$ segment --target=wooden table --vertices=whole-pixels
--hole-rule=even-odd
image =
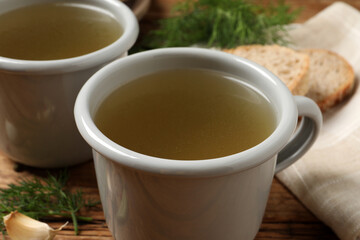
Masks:
[[[317,239],[338,239],[334,233],[303,206],[301,202],[275,178],[273,182],[265,214],[261,228],[255,239],[300,239],[304,240]],[[67,225],[58,235],[55,239],[60,240],[94,239],[103,240],[108,240],[113,239],[106,225],[101,207],[100,205],[81,214],[94,218],[91,223],[80,223],[80,235],[74,236],[73,228],[71,224]],[[84,164],[70,168],[70,179],[68,184],[70,188],[76,189],[81,188],[87,197],[99,200],[99,196],[92,162],[88,162]],[[10,160],[0,154],[0,187],[6,187],[8,183],[13,183],[20,177],[38,175],[44,175],[45,170],[31,168],[23,166],[19,166]],[[169,10],[176,0],[153,0],[148,13],[142,20],[140,24],[142,29],[150,28],[153,24],[154,20],[168,16]],[[304,8],[296,22],[302,23],[335,1],[331,0],[287,0],[286,2],[296,7],[303,6]],[[360,10],[360,0],[347,0],[345,1]],[[57,227],[63,224],[61,222],[50,222],[51,227]]]

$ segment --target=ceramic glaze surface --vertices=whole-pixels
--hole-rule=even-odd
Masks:
[[[32,76],[27,74],[19,73],[10,74],[0,71],[0,132],[4,133],[0,136],[0,147],[10,158],[23,164],[40,167],[55,167],[72,165],[84,161],[91,159],[91,150],[81,137],[77,130],[72,117],[72,113],[75,100],[79,90],[91,73],[94,73],[98,67],[80,71],[74,72],[67,74],[60,74],[40,75]]]
[[[190,48],[170,48],[150,51],[133,55],[113,62],[96,73],[82,88],[76,101],[74,113],[77,126],[81,134],[93,149],[96,173],[103,207],[108,225],[116,240],[164,240],[169,239],[206,240],[232,240],[236,239],[249,240],[254,238],[261,223],[274,173],[290,165],[302,156],[314,142],[322,125],[321,112],[314,102],[304,97],[294,97],[282,82],[270,72],[255,63],[218,51]],[[117,88],[141,76],[163,70],[180,68],[208,69],[232,74],[256,88],[268,98],[277,120],[277,127],[271,135],[258,145],[239,153],[223,157],[198,161],[188,161],[157,158],[134,152],[115,143],[102,134],[94,123],[93,118],[102,101]],[[296,128],[299,115],[304,116],[298,128]]]
[[[0,57],[0,150],[13,160],[30,166],[47,168],[52,167],[62,167],[77,164],[91,159],[91,150],[77,131],[73,115],[73,110],[76,97],[83,84],[97,71],[109,62],[127,55],[127,51],[134,43],[138,34],[138,24],[136,18],[126,5],[116,0],[95,1],[91,0],[79,1],[75,0],[70,2],[85,4],[101,9],[114,17],[124,27],[124,33],[119,39],[109,46],[89,54],[67,59],[44,61],[26,61]],[[48,1],[44,0],[37,0],[15,1],[8,0],[0,2],[0,14],[24,6]]]
[[[160,240],[206,239],[213,240],[253,239],[259,229],[265,209],[269,191],[273,176],[272,175],[276,160],[275,156],[257,167],[249,170],[225,176],[206,178],[184,178],[173,176],[151,174],[133,169],[128,169],[94,152],[94,159],[98,184],[108,226],[115,239]]]

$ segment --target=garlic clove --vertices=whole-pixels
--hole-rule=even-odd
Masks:
[[[4,223],[8,234],[11,238],[13,240],[51,240],[55,237],[56,233],[69,223],[66,223],[58,229],[53,229],[47,224],[31,218],[16,211],[14,211],[4,217]]]

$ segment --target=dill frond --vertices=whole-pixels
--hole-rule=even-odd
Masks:
[[[83,197],[83,193],[79,190],[71,192],[65,188],[65,186],[69,176],[67,170],[62,170],[57,177],[49,174],[47,178],[41,178],[21,179],[17,184],[9,184],[8,188],[0,189],[0,217],[2,218],[6,215],[15,210],[35,219],[41,219],[58,218],[71,219],[73,223],[76,236],[78,233],[78,221],[90,221],[93,219],[86,217],[78,216],[78,212],[81,208],[96,205],[99,203],[89,200],[85,200]],[[0,229],[5,234],[5,226],[1,220]]]
[[[136,46],[133,51],[138,51],[166,47],[175,47],[190,46],[196,44],[203,45],[207,47],[228,48],[232,48],[239,45],[252,44],[279,44],[284,45],[287,43],[286,36],[286,30],[284,26],[294,21],[300,12],[300,9],[293,10],[281,0],[276,3],[271,3],[266,6],[262,5],[256,4],[249,0],[186,0],[178,3],[174,7],[170,18],[160,19],[158,28],[148,33]]]

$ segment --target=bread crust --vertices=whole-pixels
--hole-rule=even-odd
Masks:
[[[309,55],[310,57],[310,67],[309,69],[310,81],[314,83],[309,90],[307,96],[313,99],[319,106],[323,113],[341,101],[346,97],[351,94],[354,88],[355,84],[355,76],[353,68],[350,64],[345,58],[338,54],[329,50],[323,49],[304,49],[300,51]],[[320,57],[325,58],[321,66],[322,68],[327,69],[329,76],[332,72],[337,71],[334,67],[330,65],[329,60],[336,61],[336,64],[343,69],[340,69],[346,74],[341,74],[341,76],[335,80],[338,86],[332,82],[330,82],[334,80],[329,77],[328,78],[314,74],[315,69],[313,69],[317,67],[315,60]],[[321,92],[319,85],[335,85],[330,93]]]
[[[308,55],[296,51],[290,48],[277,45],[243,45],[245,46],[240,46],[233,49],[225,49],[223,51],[242,57],[246,58],[263,66],[280,78],[294,95],[305,95],[310,88],[309,84],[308,71],[310,61]]]
[[[323,112],[325,112],[351,94],[355,85],[355,76],[353,68],[345,58],[332,51],[324,49],[304,49],[296,51],[290,48],[284,47],[277,45],[245,45],[230,49],[226,49],[222,51],[246,58],[259,64],[271,71],[280,78],[294,95],[305,95],[314,100]],[[294,75],[290,77],[281,75],[280,68],[284,65],[289,65],[288,68]],[[289,62],[288,58],[296,59],[295,62]],[[277,57],[281,62],[273,64]]]

